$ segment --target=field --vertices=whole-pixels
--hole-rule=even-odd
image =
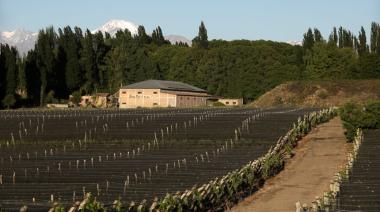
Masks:
[[[150,202],[156,197],[161,197],[168,193],[175,193],[207,182],[214,178],[234,170],[266,153],[271,146],[292,127],[297,118],[314,110],[312,109],[301,109],[297,110],[287,109],[251,109],[216,108],[210,109],[100,110],[64,110],[4,111],[0,112],[0,155],[1,159],[0,174],[0,204],[3,209],[17,209],[24,205],[30,209],[47,209],[57,200],[67,208],[76,201],[80,201],[86,192],[90,192],[107,205],[111,205],[114,200],[119,198],[124,202],[134,201],[138,203],[144,200]]]
[[[380,207],[380,157],[379,153],[380,149],[380,145],[379,141],[380,135],[380,130],[366,130],[364,133],[364,140],[359,149],[357,157],[353,165],[352,169],[348,174],[347,179],[344,179],[340,186],[340,192],[339,192],[335,202],[335,211],[379,211]]]

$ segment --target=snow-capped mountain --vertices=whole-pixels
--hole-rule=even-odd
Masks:
[[[170,41],[171,44],[175,44],[176,42],[180,43],[178,42],[187,43],[190,47],[192,43],[191,40],[187,39],[186,37],[179,35],[166,35],[164,36],[166,40]]]
[[[123,20],[110,20],[100,27],[99,27],[91,32],[93,33],[97,33],[96,32],[100,31],[103,33],[107,32],[112,36],[114,36],[115,35],[117,31],[122,30],[128,29],[131,33],[132,35],[136,35],[138,32],[138,25],[135,24],[131,22]]]
[[[288,41],[287,43],[294,46],[302,46],[303,42],[302,44],[302,41]]]
[[[36,33],[22,29],[17,29],[13,31],[0,31],[0,43],[7,43],[8,45],[15,46],[18,50],[21,56],[27,53],[30,49],[34,48],[34,45],[37,39],[38,33]]]
[[[110,20],[100,27],[92,31],[92,33],[96,33],[96,32],[100,31],[103,33],[108,32],[111,36],[115,35],[117,31],[122,30],[128,29],[131,33],[133,35],[137,35],[138,33],[138,25],[135,24],[131,22],[123,20]],[[181,42],[186,43],[191,46],[191,41],[185,37],[180,35],[167,35],[166,34],[165,39],[169,40],[173,45],[177,42]]]

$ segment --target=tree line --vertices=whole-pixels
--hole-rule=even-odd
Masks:
[[[380,25],[372,22],[369,43],[363,26],[357,36],[347,29],[334,27],[329,38],[325,40],[318,29],[308,29],[304,35],[303,46],[293,46],[286,43],[260,40],[256,41],[242,40],[227,41],[223,40],[208,40],[207,29],[202,21],[198,34],[192,41],[191,47],[184,43],[171,44],[164,38],[162,30],[159,26],[149,35],[143,26],[139,26],[137,35],[133,35],[127,30],[117,32],[115,36],[99,32],[93,34],[88,30],[83,31],[77,27],[72,28],[68,26],[56,30],[52,26],[39,31],[38,38],[34,49],[29,51],[25,57],[20,57],[16,49],[5,44],[0,45],[0,98],[2,108],[30,106],[41,106],[47,103],[65,102],[71,94],[80,95],[101,92],[115,93],[120,86],[148,79],[162,79],[186,82],[207,90],[211,94],[229,97],[242,97],[246,100],[253,100],[278,84],[291,80],[371,79],[380,78]]]

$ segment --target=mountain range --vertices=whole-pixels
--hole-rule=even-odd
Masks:
[[[38,36],[38,32],[33,32],[20,28],[13,31],[0,31],[0,43],[4,43],[8,44],[17,48],[21,56],[25,55],[30,49],[33,49]],[[95,32],[100,31],[103,33],[108,32],[112,36],[114,36],[118,30],[122,30],[127,29],[131,32],[132,35],[136,35],[138,32],[138,26],[134,23],[128,21],[122,20],[110,20],[103,25],[91,31],[93,33],[97,33]],[[190,47],[192,41],[183,36],[179,35],[165,35],[164,37],[168,40],[173,44],[177,42],[187,43]],[[288,44],[293,45],[302,45],[302,41],[289,41]]]
[[[18,50],[21,56],[26,54],[29,50],[33,49],[38,36],[38,32],[33,32],[20,28],[13,31],[0,31],[0,43],[5,43],[12,46],[15,46]],[[97,33],[95,32],[100,31],[103,33],[108,32],[112,36],[114,36],[118,30],[123,30],[128,29],[132,35],[136,35],[138,31],[138,25],[128,21],[122,20],[110,20],[103,25],[91,31],[93,33]],[[165,39],[169,40],[173,45],[177,42],[182,42],[191,45],[191,41],[185,37],[180,35],[165,35]]]
[[[20,28],[10,32],[6,31],[0,31],[0,43],[5,43],[9,45],[14,46],[18,49],[18,50],[21,56],[27,53],[30,49],[34,48],[35,43],[37,39],[38,33],[33,32],[22,29]]]

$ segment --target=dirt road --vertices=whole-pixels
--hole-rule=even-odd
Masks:
[[[322,124],[316,128],[300,141],[295,151],[296,155],[287,162],[284,170],[275,177],[267,181],[263,188],[255,194],[247,198],[230,211],[236,212],[245,211],[261,212],[272,211],[270,212],[279,211],[284,212],[288,211],[295,212],[295,202],[307,203],[309,206],[316,196],[321,196],[323,192],[329,190],[330,181],[337,172],[342,169],[341,167],[345,164],[347,151],[349,147],[345,138],[341,120],[338,118],[334,118],[330,122]]]

